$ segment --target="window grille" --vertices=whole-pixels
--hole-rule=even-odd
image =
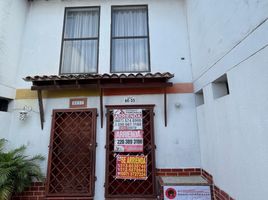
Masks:
[[[88,109],[86,110],[55,110],[53,113],[52,129],[49,150],[48,174],[48,178],[46,186],[46,192],[47,196],[55,197],[59,196],[64,197],[90,197],[94,196],[95,172],[95,159],[96,137],[96,109]]]
[[[111,107],[109,106],[107,110],[107,125],[106,158],[106,171],[105,194],[106,198],[142,198],[156,198],[155,181],[155,145],[154,141],[153,106],[119,106]],[[142,109],[143,121],[143,128],[144,134],[143,139],[144,149],[142,153],[147,157],[147,180],[131,180],[115,179],[116,169],[116,159],[114,149],[114,144],[113,121],[113,109],[132,109],[137,108]],[[123,152],[119,155],[137,155],[137,153],[130,153]]]

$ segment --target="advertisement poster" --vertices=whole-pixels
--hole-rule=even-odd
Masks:
[[[143,130],[142,115],[142,109],[117,109],[113,110],[113,130]]]
[[[171,200],[169,199],[178,200],[211,200],[211,197],[210,186],[164,186],[164,200]]]
[[[130,155],[118,155],[116,158],[116,179],[122,179],[141,180],[146,180],[147,178],[147,156],[139,155],[140,156]]]
[[[122,130],[118,131],[114,131],[114,152],[143,152],[143,131],[141,130]]]

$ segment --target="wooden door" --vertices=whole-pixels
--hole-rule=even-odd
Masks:
[[[107,130],[106,153],[106,170],[105,191],[105,195],[106,199],[110,199],[125,198],[123,199],[138,198],[147,199],[156,198],[155,181],[155,153],[154,132],[154,128],[153,119],[154,115],[153,111],[154,105],[134,105],[132,106],[106,106],[107,110]],[[113,115],[113,111],[116,109],[142,109],[142,113],[143,135],[143,152],[138,153],[132,152],[123,152],[119,153],[114,151],[114,146]],[[141,155],[141,154],[147,157],[147,179],[144,180],[118,179],[115,176],[117,170],[116,167],[116,157],[119,155],[129,156],[130,155]]]
[[[48,171],[47,175],[46,194],[47,197],[94,197],[95,169],[95,160],[96,138],[96,109],[91,109],[77,110],[69,109],[67,110],[54,110],[53,113],[52,127],[49,150]]]

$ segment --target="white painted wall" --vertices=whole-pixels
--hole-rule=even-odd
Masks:
[[[21,42],[24,29],[24,24],[26,19],[27,7],[27,1],[21,0],[2,0],[0,3],[0,97],[15,99],[15,83],[18,65],[20,57],[21,49]],[[1,129],[0,134],[0,138],[6,137],[9,133],[11,117],[11,110],[8,112],[0,112],[0,125]],[[10,103],[10,104],[12,108],[12,103]]]
[[[268,106],[268,91],[264,88],[268,83],[268,71],[267,67],[268,61],[267,56],[268,48],[265,49],[227,73],[230,87],[230,94],[215,100],[212,91],[211,84],[204,87],[205,100],[205,104],[201,106],[197,107],[199,132],[200,136],[201,156],[202,167],[207,170],[213,175],[215,183],[222,189],[229,193],[233,197],[237,199],[250,200],[262,200],[266,199],[266,187],[268,184],[267,176],[268,160],[268,138],[267,134],[268,122],[268,116],[267,112]]]
[[[268,159],[267,155],[268,151],[267,133],[268,121],[268,93],[265,88],[268,83],[268,20],[268,2],[264,0],[260,1],[244,1],[240,0],[215,2],[210,0],[199,1],[195,0],[188,0],[187,5],[187,14],[191,48],[192,66],[195,92],[203,88],[205,104],[197,107],[197,113],[201,152],[201,166],[213,175],[215,184],[236,199],[240,200],[262,200],[267,199],[267,192],[266,187],[268,183],[267,177]],[[225,73],[226,72],[229,84],[230,94],[214,100],[211,82]]]
[[[15,83],[17,76],[16,76],[21,50],[21,45],[22,37],[24,30],[28,4],[26,0],[2,0],[0,3],[0,97],[5,97],[13,99],[15,96]]]
[[[267,19],[268,5],[267,0],[245,0],[223,1],[204,0],[200,1],[196,0],[187,0],[187,13],[191,50],[193,76],[195,81],[201,77],[208,69],[212,67],[236,45],[254,30],[263,20]],[[254,48],[257,43],[251,47],[246,47],[248,51]],[[240,59],[245,55],[241,54],[236,59]],[[259,40],[266,38],[264,34]]]
[[[153,1],[147,0],[121,0],[103,1],[99,0],[77,1],[66,1],[55,0],[51,1],[35,1],[31,4],[27,20],[23,42],[22,58],[20,64],[20,68],[18,77],[22,78],[29,75],[44,74],[59,74],[59,68],[63,23],[64,13],[64,7],[87,6],[101,6],[100,24],[99,67],[99,73],[110,73],[110,39],[111,5],[131,5],[148,4],[151,63],[151,71],[155,72],[159,71],[164,72],[169,71],[176,74],[172,82],[192,82],[192,77],[190,67],[190,63],[185,8],[184,2],[180,0],[168,0],[170,1],[158,0]],[[27,88],[31,85],[18,78],[17,88]],[[180,60],[182,56],[186,60]]]
[[[0,123],[1,129],[0,134],[0,138],[7,138],[8,134],[9,136],[10,128],[10,122],[11,116],[12,114],[8,112],[4,112],[0,111]]]

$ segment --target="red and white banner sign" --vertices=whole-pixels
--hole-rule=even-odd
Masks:
[[[142,116],[142,109],[116,109],[114,110],[113,111],[113,130],[141,130],[143,129]]]
[[[141,130],[121,130],[119,131],[114,131],[114,151],[117,152],[143,152],[143,131]]]

